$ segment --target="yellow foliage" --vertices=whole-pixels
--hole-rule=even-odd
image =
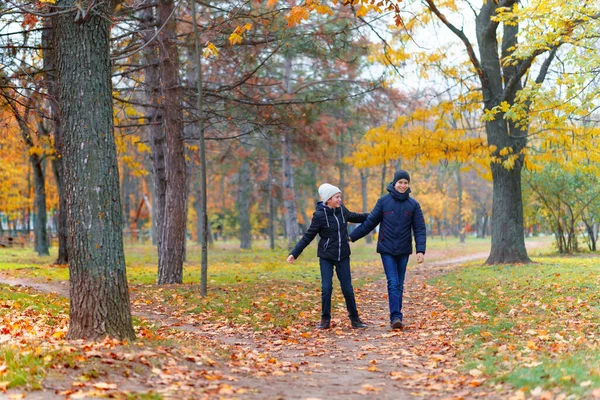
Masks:
[[[304,7],[298,6],[294,6],[296,7],[293,7],[290,13],[287,17],[288,23],[288,27],[292,27],[297,25],[301,23],[303,20],[307,20],[309,16],[309,10],[308,10]]]
[[[242,36],[234,32],[229,37],[229,39],[228,39],[231,45],[239,44],[241,43],[243,39]]]
[[[208,58],[212,56],[217,57],[218,57],[219,53],[219,51],[216,47],[212,42],[208,42],[203,50],[203,56],[204,58]]]

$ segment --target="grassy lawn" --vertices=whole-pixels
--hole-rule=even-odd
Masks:
[[[483,373],[495,382],[508,383],[527,392],[560,388],[576,396],[589,396],[593,389],[600,387],[600,257],[596,255],[583,255],[574,257],[536,257],[533,264],[513,266],[483,266],[475,263],[436,280],[436,284],[442,288],[444,301],[456,316],[455,328],[461,332],[461,351],[459,357],[463,359],[465,370],[476,374]]]
[[[216,285],[227,284],[259,282],[266,278],[298,281],[305,282],[319,279],[318,260],[316,256],[316,239],[306,249],[294,265],[290,265],[285,261],[288,254],[283,242],[278,242],[275,250],[268,249],[266,241],[254,242],[252,250],[241,250],[237,241],[219,242],[209,249],[209,282]],[[56,257],[56,248],[52,248],[50,256],[40,257],[30,248],[0,249],[0,273],[14,277],[21,277],[43,281],[68,280],[68,269],[64,266],[52,264]],[[125,254],[129,282],[133,284],[152,284],[156,282],[157,270],[157,257],[155,247],[149,244],[136,244],[126,243]],[[474,253],[489,251],[490,240],[469,238],[464,245],[453,237],[443,239],[437,238],[428,239],[428,250],[433,256],[427,255],[427,262],[433,262]],[[376,243],[368,244],[363,240],[351,245],[352,251],[353,274],[370,277],[375,275],[380,276],[382,272],[379,255],[375,251]],[[187,250],[187,260],[184,266],[184,283],[198,282],[200,274],[200,246],[189,242]]]

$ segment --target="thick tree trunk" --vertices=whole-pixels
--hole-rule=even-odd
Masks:
[[[53,127],[54,144],[56,153],[52,160],[52,167],[57,187],[59,205],[58,210],[57,236],[58,240],[58,253],[56,264],[68,264],[68,259],[67,244],[66,197],[64,192],[64,188],[62,166],[62,136],[60,128],[60,121],[58,99],[58,92],[56,76],[56,54],[53,44],[53,38],[52,19],[47,17],[44,21],[45,30],[42,33],[42,47],[45,49],[43,53],[43,61],[45,73],[44,77],[49,96],[50,111]]]
[[[85,19],[76,21],[76,12],[62,14],[55,19],[55,41],[61,122],[60,128],[63,135],[63,158],[65,191],[68,206],[67,221],[69,235],[68,240],[70,283],[70,322],[68,338],[98,339],[108,335],[123,339],[133,339],[135,335],[132,324],[123,248],[117,155],[114,140],[109,32],[111,11],[105,3],[99,3]],[[57,9],[74,9],[75,0],[57,0]]]
[[[498,115],[493,121],[486,121],[486,132],[489,144],[496,147],[495,156],[499,157],[500,163],[492,163],[493,197],[491,228],[492,232],[492,247],[486,263],[491,264],[530,262],[524,243],[523,210],[521,187],[521,172],[523,164],[523,156],[519,153],[526,146],[527,128],[519,129],[512,123],[506,121],[502,115]],[[482,70],[480,75],[485,108],[492,109],[504,98],[510,104],[514,103],[515,95],[522,87],[518,78],[517,66],[501,64],[499,52],[500,48],[497,35],[498,23],[492,20],[499,4],[487,1],[482,7],[480,13],[477,17],[476,26]],[[508,56],[517,43],[518,25],[510,26],[504,25],[501,48],[503,57]],[[508,158],[499,154],[500,150],[510,148],[513,152],[507,156],[519,155],[512,168],[508,170],[502,163]],[[505,86],[514,77],[518,83],[510,87]]]
[[[240,248],[245,249],[251,249],[252,245],[252,241],[250,217],[250,198],[252,189],[251,185],[250,166],[247,158],[245,157],[241,164],[239,172],[237,205],[239,216],[239,224],[240,232],[239,230]]]
[[[186,224],[186,217],[185,213],[187,196],[186,183],[186,169],[184,148],[183,127],[179,75],[179,61],[177,43],[176,20],[173,16],[174,10],[174,0],[158,0],[159,27],[165,25],[159,34],[160,57],[159,68],[161,80],[162,98],[161,104],[166,147],[165,156],[166,179],[167,183],[165,198],[165,218],[160,248],[158,282],[160,284],[182,283]]]
[[[492,245],[490,254],[486,262],[488,264],[519,263],[530,262],[525,246],[523,226],[523,214],[521,184],[521,167],[508,170],[501,165],[492,164],[493,186],[493,199],[491,229],[492,235]]]

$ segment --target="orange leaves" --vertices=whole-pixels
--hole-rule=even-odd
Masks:
[[[38,21],[38,17],[32,14],[26,13],[23,20],[22,24],[21,24],[23,28],[30,29],[31,29],[35,26]]]
[[[218,57],[219,53],[219,51],[215,45],[211,42],[208,42],[203,50],[203,57],[205,58],[214,57]]]
[[[309,11],[306,7],[300,6],[296,6],[294,7],[293,7],[290,13],[287,17],[288,23],[288,27],[296,26],[296,25],[300,24],[303,20],[307,20],[309,17]]]
[[[244,25],[236,27],[236,28],[233,33],[229,36],[229,41],[231,45],[241,44],[241,43],[246,32],[252,29],[252,24],[248,23]]]

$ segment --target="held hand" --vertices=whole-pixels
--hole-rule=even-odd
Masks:
[[[293,255],[289,255],[287,259],[287,262],[291,264],[293,264],[295,260],[295,257]]]
[[[422,253],[417,253],[416,258],[418,264],[422,264],[424,261],[424,254]]]

